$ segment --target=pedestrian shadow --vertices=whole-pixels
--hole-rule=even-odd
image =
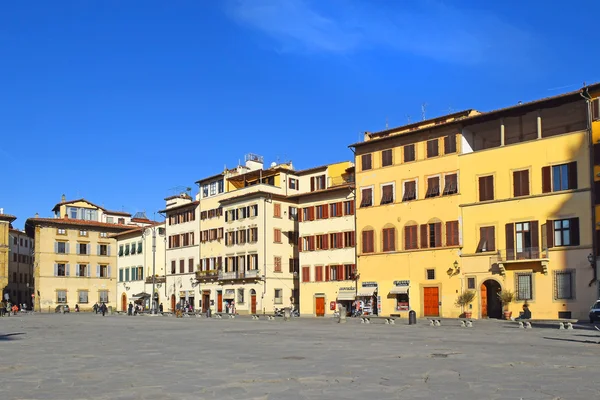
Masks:
[[[600,342],[596,341],[586,340],[580,340],[563,338],[545,337],[542,338],[548,340],[562,341],[578,343],[589,344],[600,344]]]
[[[5,341],[16,340],[20,339],[17,337],[21,335],[25,335],[25,333],[24,332],[16,332],[18,333],[0,334],[0,341]]]

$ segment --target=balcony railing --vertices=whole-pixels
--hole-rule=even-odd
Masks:
[[[205,278],[218,278],[220,269],[212,269],[210,270],[202,270],[196,271],[196,273],[197,279]]]
[[[245,277],[250,278],[256,278],[260,277],[260,271],[256,269],[254,270],[246,270],[245,273]]]
[[[155,276],[154,279],[154,283],[165,283],[166,281],[166,277],[164,276]],[[145,278],[145,283],[150,284],[152,284],[153,282],[153,277],[151,276],[149,276]]]
[[[354,180],[354,175],[349,175],[345,176],[342,176],[328,177],[328,187],[332,187],[347,184],[354,183],[355,179]]]
[[[226,280],[243,279],[247,278],[251,279],[260,277],[260,270],[242,270],[238,271],[226,272],[219,271],[219,280]]]
[[[548,252],[547,248],[533,247],[529,247],[529,248],[501,250],[498,251],[498,261],[517,261],[540,260],[548,258]]]

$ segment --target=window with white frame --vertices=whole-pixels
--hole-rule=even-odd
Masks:
[[[67,301],[67,294],[66,290],[58,290],[56,291],[57,297],[57,303],[66,303]]]
[[[283,290],[281,289],[274,289],[274,303],[277,304],[282,304],[283,302]]]
[[[78,301],[80,304],[84,304],[88,303],[88,291],[79,291],[78,294]]]
[[[99,302],[104,303],[108,303],[109,301],[108,290],[100,290],[98,291],[99,297]]]

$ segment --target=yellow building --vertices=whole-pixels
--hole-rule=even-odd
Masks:
[[[7,214],[4,214],[4,210],[0,208],[0,293],[2,293],[2,297],[1,301],[5,299],[5,289],[8,284],[9,278],[9,265],[10,249],[10,232],[12,222],[16,220],[15,216]]]
[[[34,306],[36,311],[54,312],[58,305],[68,305],[72,310],[77,303],[81,310],[90,310],[95,303],[105,303],[110,307],[117,307],[117,283],[116,241],[110,235],[132,229],[135,225],[128,213],[107,210],[84,199],[67,201],[63,195],[62,201],[53,208],[55,218],[31,218],[26,221],[25,229],[29,237],[34,238],[34,267],[35,299]]]
[[[470,311],[474,317],[502,317],[502,308],[498,296],[499,291],[513,291],[516,298],[508,308],[516,316],[525,302],[529,303],[534,318],[553,318],[562,317],[585,318],[597,292],[595,274],[588,258],[593,251],[589,132],[587,126],[586,102],[579,91],[486,113],[470,110],[403,127],[365,135],[365,141],[352,145],[356,152],[358,201],[357,219],[359,282],[377,310],[383,315],[398,314],[405,317],[407,308],[415,310],[418,316],[456,317]],[[477,299],[465,309],[455,306],[457,295],[467,290],[475,290]]]
[[[351,162],[341,162],[296,172],[300,178],[300,187],[311,190],[289,197],[298,201],[298,216],[300,280],[300,304],[299,309],[302,316],[314,316],[321,317],[333,314],[341,303],[350,311],[356,296],[355,209],[354,198],[354,168]]]
[[[594,184],[593,189],[594,193],[595,235],[594,239],[595,241],[596,257],[600,256],[600,88],[599,90],[596,85],[584,91],[584,95],[589,101],[589,116],[592,133],[593,163],[594,164],[593,171]],[[596,269],[596,278],[598,278],[598,266]],[[600,293],[598,293],[598,297],[600,298]]]

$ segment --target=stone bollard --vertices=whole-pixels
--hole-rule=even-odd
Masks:
[[[409,325],[414,325],[417,323],[416,316],[416,312],[414,310],[410,310],[412,311],[409,311]]]
[[[289,321],[291,317],[291,311],[289,307],[285,307],[287,308],[284,308],[284,321]]]
[[[339,308],[339,312],[338,323],[346,323],[346,307],[342,305],[340,305]]]

